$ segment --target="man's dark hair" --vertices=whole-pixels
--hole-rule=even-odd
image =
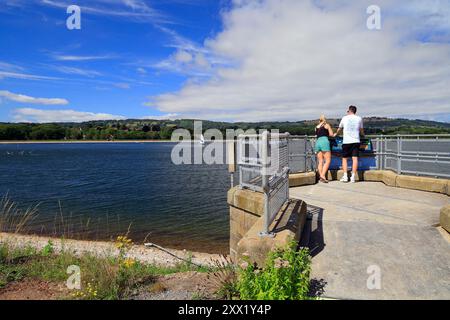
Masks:
[[[354,114],[356,114],[357,110],[357,107],[352,105],[350,106],[349,106],[348,110],[352,112]]]

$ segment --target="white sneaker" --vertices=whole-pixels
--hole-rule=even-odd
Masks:
[[[348,182],[348,177],[349,176],[345,175],[340,179],[340,182]]]
[[[355,177],[353,176],[351,176],[350,183],[355,183]]]

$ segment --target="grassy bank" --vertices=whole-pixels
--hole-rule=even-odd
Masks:
[[[118,237],[115,245],[119,255],[100,257],[86,253],[77,256],[69,251],[56,252],[54,245],[50,240],[40,251],[31,246],[19,248],[5,243],[0,243],[0,301],[3,297],[2,291],[21,283],[32,283],[28,286],[35,286],[44,280],[62,288],[54,298],[61,299],[93,300],[102,299],[110,300],[127,299],[167,298],[162,293],[169,291],[168,298],[177,299],[180,292],[190,291],[190,296],[180,296],[185,299],[274,300],[298,300],[311,299],[310,290],[310,256],[306,249],[297,250],[295,241],[285,248],[279,248],[270,253],[263,267],[244,261],[238,265],[231,264],[229,260],[217,260],[211,267],[198,267],[188,260],[172,266],[164,266],[141,262],[127,256],[132,244],[126,237]],[[70,284],[75,284],[71,275],[79,270],[80,287],[70,288]],[[19,291],[15,296],[19,299],[28,298]],[[170,292],[168,286],[176,287],[175,292]],[[43,298],[38,290],[37,297]],[[198,288],[204,286],[205,290]],[[172,280],[172,285],[168,284]]]
[[[53,244],[50,240],[47,245],[39,251],[30,246],[22,248],[18,248],[5,243],[0,244],[0,289],[13,282],[17,282],[26,279],[33,279],[65,284],[69,278],[70,266],[74,266],[80,270],[81,289],[66,290],[59,298],[64,299],[128,299],[141,286],[147,286],[156,282],[156,276],[192,271],[201,272],[209,272],[210,268],[198,267],[187,261],[168,267],[143,263],[134,259],[127,257],[128,250],[131,246],[131,241],[124,237],[119,237],[115,244],[119,252],[118,256],[113,256],[101,258],[91,254],[75,255],[68,251],[56,252]]]
[[[141,245],[135,245],[125,236],[118,236],[114,242],[89,241],[42,237],[21,234],[37,214],[33,208],[23,211],[18,209],[13,202],[4,197],[0,207],[0,300],[4,298],[4,291],[12,292],[15,299],[27,299],[31,295],[22,293],[31,288],[34,292],[34,298],[49,298],[36,289],[44,282],[45,287],[49,283],[60,288],[51,298],[60,299],[81,299],[85,300],[100,299],[150,299],[155,298],[168,299],[197,299],[208,298],[257,300],[294,300],[309,299],[310,283],[310,256],[306,249],[297,250],[297,242],[293,241],[285,248],[278,248],[269,254],[264,266],[256,266],[248,260],[236,265],[224,257],[202,253],[192,253],[161,248],[148,248]],[[79,286],[72,288],[73,281],[79,278]],[[197,288],[202,286],[206,287],[205,294]],[[163,278],[168,275],[175,275],[171,278]],[[19,287],[22,283],[26,288]],[[74,274],[80,277],[72,278]]]

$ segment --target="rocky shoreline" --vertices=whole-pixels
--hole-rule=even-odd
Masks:
[[[90,254],[99,257],[116,257],[119,253],[114,243],[115,242],[76,240],[30,235],[24,235],[8,233],[0,233],[0,243],[5,243],[13,247],[19,248],[31,247],[41,251],[50,241],[56,253],[64,251],[69,252],[77,256],[85,254]],[[224,259],[223,255],[198,252],[192,252],[185,250],[180,250],[165,248],[168,252],[162,250],[154,247],[147,247],[143,245],[133,245],[127,253],[127,257],[134,259],[141,262],[160,266],[171,267],[183,262],[181,259],[188,260],[195,264],[203,266],[213,266],[215,261]]]

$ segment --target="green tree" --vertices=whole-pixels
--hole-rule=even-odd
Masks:
[[[36,126],[32,128],[30,135],[30,138],[34,140],[59,140],[64,138],[66,133],[66,129],[61,126],[56,124],[42,124]]]

